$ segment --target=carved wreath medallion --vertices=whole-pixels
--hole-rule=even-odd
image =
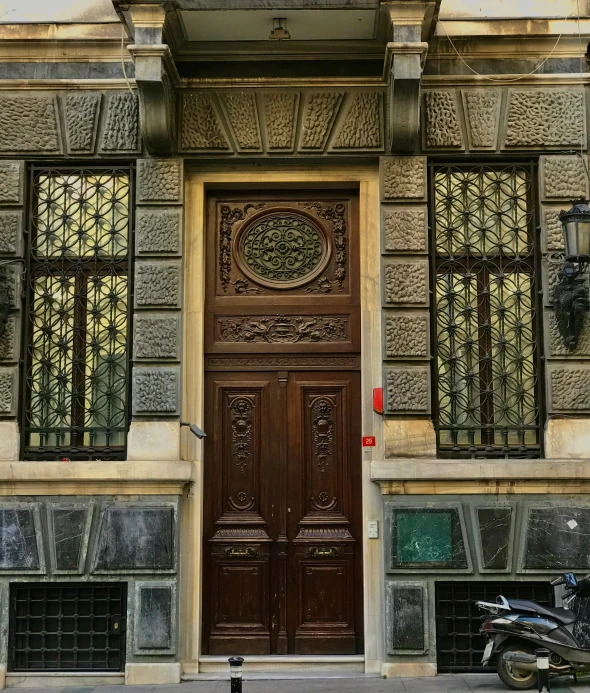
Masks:
[[[307,284],[320,276],[328,264],[331,256],[331,245],[328,237],[324,230],[312,216],[300,210],[285,208],[274,209],[259,212],[246,221],[235,236],[233,248],[234,257],[242,272],[256,284],[275,289],[291,289]]]

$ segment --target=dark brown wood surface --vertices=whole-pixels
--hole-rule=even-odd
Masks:
[[[213,654],[345,654],[362,652],[362,587],[360,373],[358,369],[360,348],[357,201],[353,191],[307,190],[255,193],[238,191],[211,193],[208,204],[206,332],[206,411],[203,615],[203,652]]]

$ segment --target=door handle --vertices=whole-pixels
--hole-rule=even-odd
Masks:
[[[343,547],[334,547],[312,546],[307,549],[307,557],[314,558],[328,558],[339,557],[343,555]]]

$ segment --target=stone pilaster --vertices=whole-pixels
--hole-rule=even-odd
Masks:
[[[132,407],[133,420],[130,430],[128,453],[130,459],[154,459],[150,450],[160,459],[179,459],[179,424],[181,400],[182,317],[183,288],[182,284],[183,226],[183,160],[175,158],[140,159],[137,163],[137,197],[135,247],[134,308],[132,351],[133,366]]]
[[[381,205],[382,299],[382,321],[384,354],[385,457],[435,456],[434,434],[431,421],[430,370],[428,228],[426,173],[426,157],[396,157],[382,157],[380,171]]]
[[[0,337],[0,460],[18,460],[19,440],[17,418],[18,414],[20,338],[22,309],[21,298],[21,280],[23,265],[22,261],[24,249],[23,220],[25,165],[24,161],[0,161],[0,280],[7,285],[9,301],[8,317]]]
[[[572,201],[588,195],[588,179],[582,158],[578,155],[541,156],[539,164],[542,267],[545,342],[547,407],[548,421],[545,441],[547,457],[558,457],[579,456],[580,436],[587,438],[587,429],[590,410],[590,316],[586,317],[583,331],[574,350],[567,351],[558,329],[553,304],[553,295],[563,257],[563,243],[558,215],[560,210],[570,208]],[[579,425],[585,420],[585,425]]]

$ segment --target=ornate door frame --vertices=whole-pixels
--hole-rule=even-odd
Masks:
[[[383,420],[372,411],[372,389],[382,383],[381,336],[379,174],[377,163],[373,166],[330,167],[326,166],[286,171],[267,167],[263,173],[244,164],[237,172],[233,166],[222,169],[218,166],[211,172],[187,170],[185,177],[185,213],[184,254],[186,259],[184,273],[184,358],[182,419],[199,423],[203,421],[204,395],[205,238],[206,223],[205,214],[207,189],[218,186],[248,184],[297,186],[332,185],[355,184],[359,191],[360,268],[361,276],[361,365],[362,419],[363,434],[376,436],[377,448],[365,448],[363,455],[363,484],[362,488],[363,530],[366,536],[367,520],[381,520],[380,488],[370,481],[370,461],[383,458]],[[181,620],[179,624],[185,673],[197,673],[200,653],[202,582],[201,578],[203,469],[202,446],[195,437],[182,432],[181,457],[194,463],[194,483],[183,503],[181,547]],[[380,673],[383,656],[383,623],[381,611],[383,580],[381,573],[382,538],[363,541],[363,565],[365,644],[365,672]]]

